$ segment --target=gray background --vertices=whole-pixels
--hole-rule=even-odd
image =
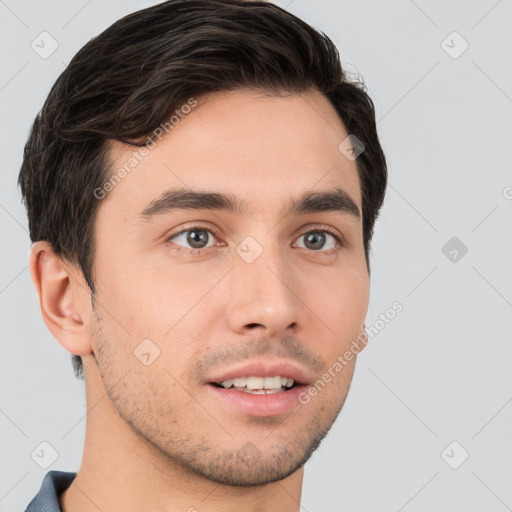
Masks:
[[[374,511],[475,511],[500,512],[512,509],[512,374],[510,370],[512,321],[512,174],[511,170],[512,112],[512,2],[508,1],[323,1],[288,0],[276,2],[328,34],[335,41],[349,70],[363,74],[376,105],[379,132],[389,163],[390,183],[382,216],[377,225],[372,262],[372,290],[367,325],[371,325],[397,300],[405,309],[380,331],[359,358],[350,393],[337,423],[306,467],[302,509],[309,512]],[[85,429],[85,385],[74,378],[69,355],[51,336],[42,321],[27,266],[30,245],[25,213],[15,184],[29,127],[55,79],[80,47],[122,15],[155,3],[150,1],[55,1],[0,0],[0,118],[1,122],[0,223],[1,235],[0,290],[0,441],[0,512],[23,511],[40,487],[44,474],[51,469],[76,471],[80,465]],[[42,31],[49,32],[60,47],[44,60],[30,46]],[[45,440],[58,451],[57,461],[44,470],[30,456]],[[462,54],[464,43],[455,31],[470,45]],[[470,457],[455,470],[462,460],[466,451]],[[443,247],[454,236],[454,246]],[[462,256],[462,243],[469,251]]]

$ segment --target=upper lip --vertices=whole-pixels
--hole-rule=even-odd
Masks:
[[[278,376],[292,378],[296,384],[307,384],[309,379],[304,371],[291,362],[285,361],[255,361],[235,367],[213,376],[207,380],[211,383],[219,384],[227,380],[242,377],[271,377]]]

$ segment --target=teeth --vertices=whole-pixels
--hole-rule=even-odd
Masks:
[[[246,384],[245,385],[248,389],[253,390],[259,390],[264,388],[267,379],[266,378],[254,377],[250,377],[246,379],[239,379],[242,380],[246,380]]]
[[[294,379],[280,376],[268,377],[259,377],[252,376],[248,377],[243,377],[231,379],[222,382],[221,385],[225,388],[234,387],[242,391],[250,390],[252,392],[256,394],[268,394],[281,391],[284,388],[291,388],[294,383]]]
[[[283,392],[283,388],[273,389],[263,389],[251,390],[246,387],[242,387],[244,388],[234,388],[238,391],[239,391],[250,394],[266,394],[266,395],[270,394],[274,394]]]
[[[234,379],[230,379],[221,383],[221,385],[225,388],[229,388],[233,385],[234,381]]]
[[[277,376],[273,377],[267,377],[264,379],[264,383],[263,387],[266,389],[278,389],[282,387],[281,381],[281,377]]]

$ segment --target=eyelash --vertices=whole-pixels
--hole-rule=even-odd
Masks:
[[[198,225],[193,225],[185,229],[180,231],[169,236],[166,240],[171,246],[172,249],[179,253],[185,253],[199,256],[205,252],[209,248],[197,249],[191,249],[173,244],[170,240],[175,237],[189,231],[199,230],[208,232],[216,238],[218,237],[217,231],[209,227]],[[317,228],[313,227],[301,234],[298,238],[312,232],[316,232],[321,233],[325,232],[331,235],[335,240],[337,244],[335,248],[325,251],[320,250],[318,251],[309,251],[315,256],[331,256],[337,252],[346,245],[345,241],[333,230],[328,227]]]

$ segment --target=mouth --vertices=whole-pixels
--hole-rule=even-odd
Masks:
[[[296,385],[295,380],[292,378],[277,375],[270,377],[256,377],[258,376],[240,377],[226,380],[219,383],[213,382],[211,384],[219,388],[226,389],[234,389],[240,392],[252,394],[274,394],[288,391]]]
[[[310,380],[306,374],[295,365],[287,362],[254,362],[228,371],[220,375],[207,380],[207,387],[214,397],[222,401],[223,405],[236,412],[260,417],[273,416],[286,413],[300,404],[299,397],[300,393],[306,389]]]

